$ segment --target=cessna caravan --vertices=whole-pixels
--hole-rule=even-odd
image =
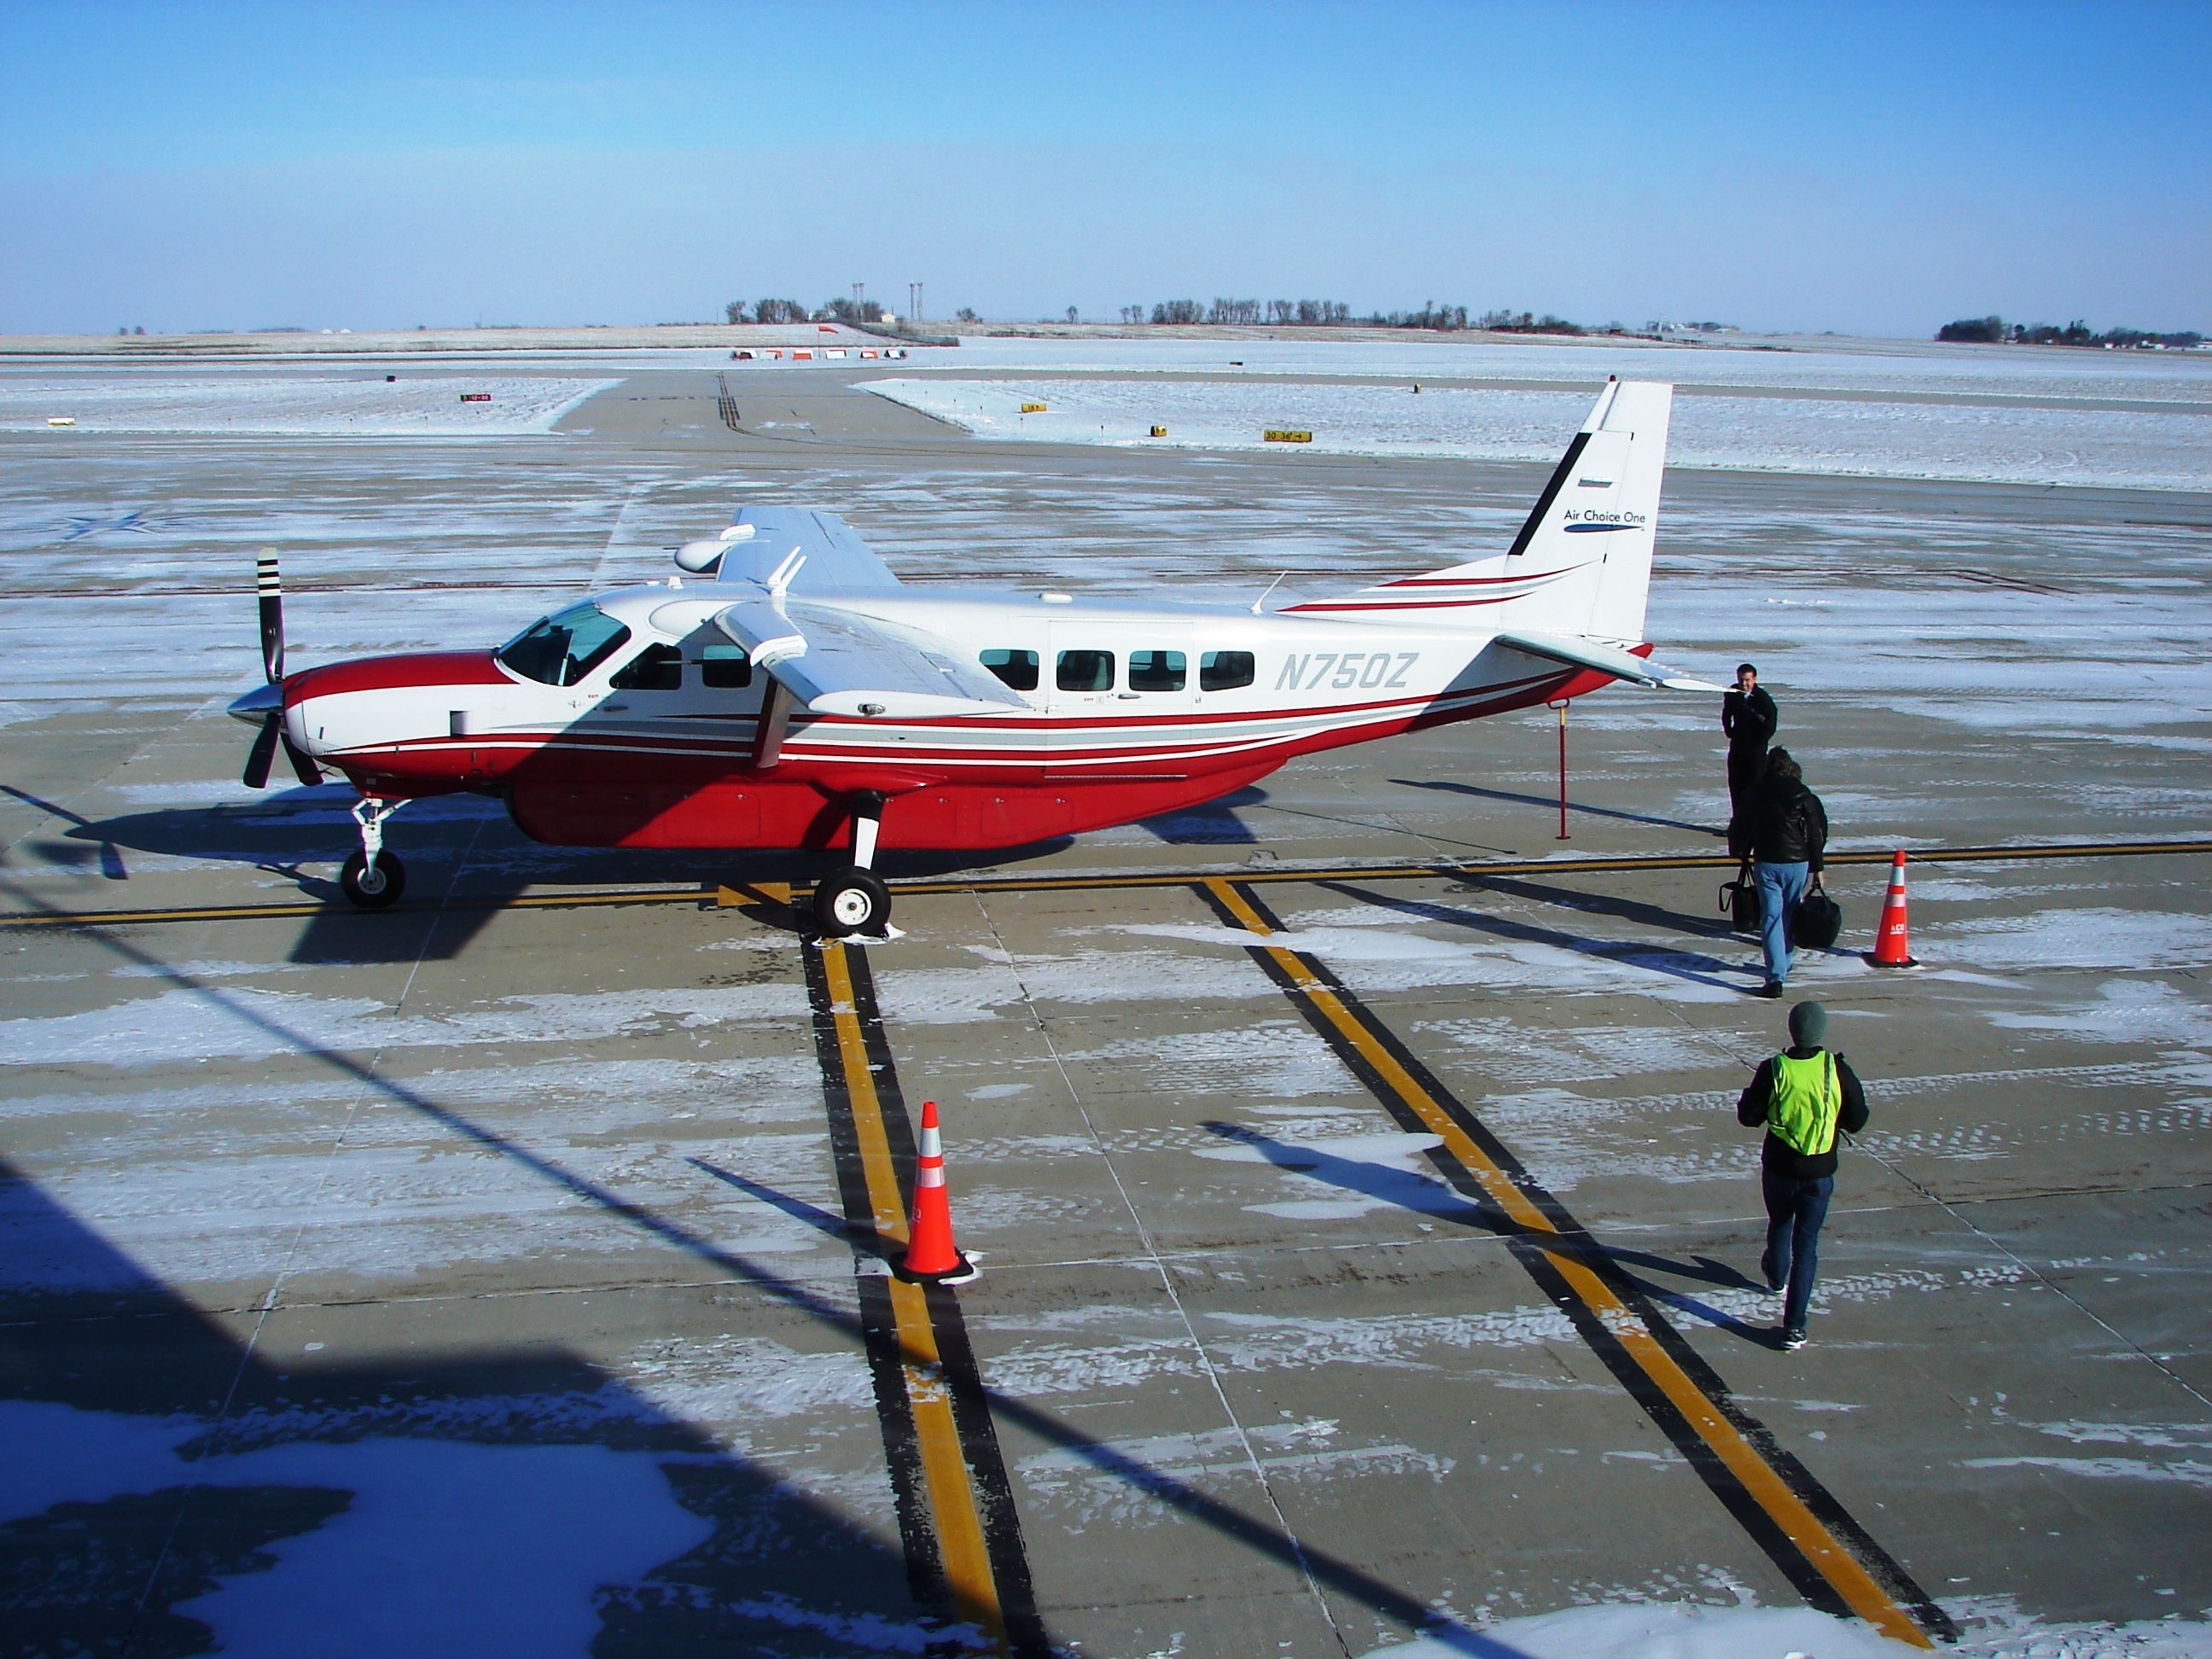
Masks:
[[[383,842],[386,820],[410,799],[464,790],[500,797],[523,832],[548,844],[615,848],[818,849],[838,856],[814,891],[816,923],[830,937],[882,933],[891,898],[872,867],[884,848],[987,850],[1068,836],[1193,806],[1253,783],[1299,755],[1580,696],[1613,682],[1717,691],[1654,665],[1643,635],[1672,391],[1666,384],[1609,381],[1505,551],[1331,596],[1279,605],[1091,599],[1067,592],[910,589],[833,513],[747,507],[718,535],[683,545],[667,581],[599,594],[534,622],[500,648],[364,658],[286,673],[278,571],[264,554],[260,591],[265,684],[233,702],[229,713],[258,728],[243,781],[263,787],[280,744],[303,784],[335,769],[357,790],[361,843],[340,872],[347,897],[368,908],[398,901],[405,870]]]

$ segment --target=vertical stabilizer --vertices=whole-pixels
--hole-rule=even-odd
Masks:
[[[1609,380],[1505,553],[1327,600],[1291,607],[1293,611],[1418,614],[1423,621],[1464,620],[1470,628],[1536,629],[1626,643],[1641,642],[1650,574],[1673,389],[1665,383]]]

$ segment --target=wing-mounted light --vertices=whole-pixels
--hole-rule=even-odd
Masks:
[[[675,553],[674,561],[680,569],[690,574],[707,574],[714,573],[727,553],[733,545],[750,540],[756,534],[756,526],[750,524],[732,524],[714,538],[694,540],[683,544]]]

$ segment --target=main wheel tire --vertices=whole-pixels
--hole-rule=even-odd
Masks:
[[[818,928],[825,937],[842,938],[860,933],[881,933],[890,910],[890,896],[884,883],[868,870],[848,868],[817,884],[813,902]]]
[[[357,907],[373,911],[386,908],[397,902],[405,886],[405,869],[400,860],[390,851],[380,851],[372,872],[364,854],[357,849],[345,860],[339,875],[339,884],[346,897]]]

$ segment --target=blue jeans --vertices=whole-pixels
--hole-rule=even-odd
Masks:
[[[1785,981],[1793,958],[1787,933],[1790,918],[1805,895],[1810,877],[1808,863],[1770,863],[1761,860],[1755,866],[1761,910],[1761,936],[1768,981],[1779,983]]]
[[[1783,1325],[1789,1330],[1804,1329],[1817,1269],[1818,1239],[1832,1194],[1833,1176],[1802,1180],[1782,1176],[1762,1164],[1762,1192],[1770,1222],[1761,1268],[1770,1284],[1787,1284]]]

